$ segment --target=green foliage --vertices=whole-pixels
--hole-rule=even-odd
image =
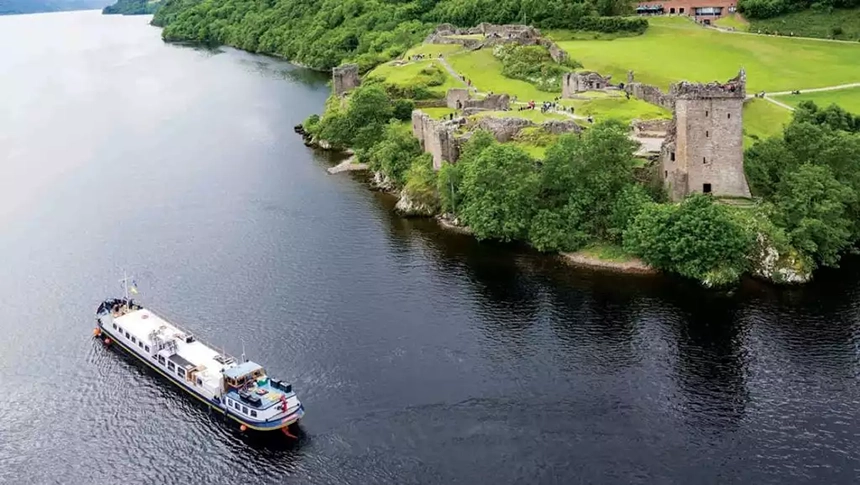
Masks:
[[[637,184],[631,184],[624,187],[617,195],[615,199],[612,203],[612,209],[608,221],[607,238],[616,243],[622,243],[623,239],[623,232],[627,229],[646,206],[654,201],[646,188]]]
[[[747,255],[752,246],[753,236],[733,217],[728,208],[714,202],[710,196],[692,195],[679,204],[669,205],[647,204],[623,235],[624,249],[639,256],[651,266],[715,284],[726,284],[735,280],[748,268]]]
[[[420,42],[437,23],[448,22],[462,26],[474,26],[481,22],[507,23],[527,22],[538,27],[594,30],[604,32],[632,31],[643,32],[647,27],[647,21],[639,18],[597,17],[596,13],[620,11],[611,0],[602,0],[596,9],[597,0],[578,2],[559,0],[540,1],[534,0],[404,0],[398,1],[368,0],[269,0],[256,2],[235,0],[163,0],[163,5],[156,13],[153,24],[165,27],[162,36],[169,41],[188,41],[211,44],[226,44],[250,51],[282,56],[316,68],[329,69],[348,59],[356,60],[363,71],[401,55],[411,46]]]
[[[460,164],[454,164],[444,163],[437,174],[437,192],[440,202],[440,208],[443,213],[456,213],[458,207],[462,207],[462,202],[459,189],[462,178],[461,170],[459,170]]]
[[[561,81],[564,74],[582,65],[572,59],[562,64],[554,61],[547,48],[539,45],[525,46],[512,43],[495,46],[492,54],[502,62],[502,74],[507,77],[526,81],[536,85],[540,90],[552,92],[561,91]]]
[[[115,4],[104,7],[102,14],[140,15],[152,14],[157,10],[161,3],[157,1],[153,2],[149,0],[118,0]]]
[[[462,176],[460,186],[462,193],[462,203],[459,208],[458,213],[479,239],[498,239],[504,241],[520,240],[526,236],[536,203],[538,188],[538,180],[534,161],[526,154],[515,147],[493,143],[471,160],[460,161]]]
[[[412,112],[415,108],[414,102],[408,99],[398,99],[394,102],[393,109],[393,117],[398,120],[405,121],[411,120],[411,116]]]
[[[754,19],[764,19],[778,16],[787,13],[800,11],[812,8],[816,11],[830,13],[835,8],[849,8],[860,7],[860,1],[856,0],[740,0],[738,4],[739,11],[749,18]]]
[[[377,143],[373,144],[361,157],[367,160],[370,168],[375,171],[381,172],[387,176],[399,187],[403,187],[407,182],[406,174],[412,165],[414,160],[422,154],[417,140],[406,130],[396,123],[391,123],[384,128],[383,134]]]
[[[393,116],[393,110],[391,101],[383,89],[377,85],[366,85],[353,90],[346,103],[346,108],[343,107],[340,99],[334,96],[327,101],[326,109],[318,123],[314,123],[309,119],[309,124],[305,128],[319,139],[327,141],[337,148],[343,148],[350,147],[357,150],[368,149],[382,138],[385,125]]]
[[[860,133],[860,116],[852,114],[833,103],[825,109],[819,108],[814,102],[808,101],[800,102],[794,113],[794,120],[799,123],[807,122],[812,124],[824,126],[833,130],[840,130],[855,133]]]
[[[437,193],[437,175],[433,168],[432,156],[425,153],[413,159],[411,164],[405,175],[405,183],[403,191],[411,200],[437,210],[440,206],[440,199]]]
[[[781,180],[775,197],[776,213],[776,223],[786,229],[792,245],[804,252],[813,256],[817,263],[824,266],[835,266],[839,259],[840,253],[852,243],[852,223],[847,212],[847,207],[856,201],[856,193],[850,188],[838,182],[829,167],[804,164]]]

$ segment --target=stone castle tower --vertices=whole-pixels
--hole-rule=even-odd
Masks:
[[[344,64],[333,69],[332,74],[333,87],[335,95],[341,96],[350,90],[360,85],[359,69],[357,64]]]
[[[679,200],[691,193],[708,193],[720,196],[735,196],[750,197],[750,191],[744,173],[743,158],[742,110],[745,97],[745,73],[742,68],[738,76],[724,83],[701,84],[682,82],[671,86],[670,94],[674,99],[674,130],[664,142],[661,155],[665,185],[672,200]]]

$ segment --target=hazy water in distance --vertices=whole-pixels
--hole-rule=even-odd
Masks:
[[[554,259],[439,231],[431,222],[402,220],[391,213],[391,198],[369,191],[358,176],[325,174],[331,161],[305,148],[291,128],[324,105],[327,77],[272,59],[227,49],[213,51],[163,44],[147,17],[100,16],[96,11],[0,18],[0,256],[0,483],[70,484],[491,483],[853,484],[860,475],[860,279],[856,260],[801,289],[780,290],[748,282],[731,295],[708,292],[672,278],[622,277],[570,269]],[[136,275],[141,301],[209,341],[264,364],[271,374],[291,381],[308,409],[301,442],[246,436],[123,355],[92,340],[95,308],[103,298],[119,295],[122,268]]]

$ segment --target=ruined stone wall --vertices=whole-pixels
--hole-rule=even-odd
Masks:
[[[478,129],[485,130],[491,132],[497,141],[502,142],[507,142],[514,138],[523,128],[535,125],[532,121],[521,118],[506,118],[484,117],[479,119],[475,126]]]
[[[434,170],[439,170],[444,162],[455,163],[459,157],[459,141],[456,136],[456,123],[433,120],[430,116],[418,109],[412,112],[412,132],[425,153],[431,154],[433,161]]]
[[[654,120],[635,120],[630,123],[635,136],[652,137],[665,137],[672,125],[671,120],[661,119]]]
[[[553,60],[558,63],[562,63],[566,62],[569,58],[568,53],[559,47],[556,43],[551,41],[547,39],[540,39],[539,44],[544,47],[548,49],[550,55]]]
[[[332,74],[333,86],[335,95],[340,96],[352,89],[360,85],[360,81],[358,65],[354,64],[344,64],[333,69]]]
[[[571,72],[564,74],[562,80],[562,98],[574,98],[576,93],[592,90],[604,89],[610,86],[611,75],[603,76],[594,72]]]
[[[664,93],[658,87],[636,82],[625,84],[625,91],[637,98],[672,111],[675,104],[675,98],[672,94]]]
[[[470,98],[469,90],[465,88],[450,88],[446,94],[446,106],[451,109],[463,109],[466,103]]]

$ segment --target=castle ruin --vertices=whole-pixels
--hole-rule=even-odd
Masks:
[[[562,81],[562,98],[571,98],[577,93],[593,90],[600,90],[605,89],[610,86],[611,75],[603,76],[595,72],[585,71],[581,72],[571,72],[564,74]]]
[[[750,197],[750,191],[744,173],[743,158],[742,111],[746,94],[745,89],[746,76],[743,68],[736,77],[724,83],[713,82],[706,84],[683,82],[672,85],[669,95],[674,101],[673,125],[661,149],[663,175],[668,193],[673,200],[680,200],[690,193],[702,193],[723,196]]]
[[[333,69],[332,73],[332,77],[334,92],[336,96],[341,96],[350,90],[359,86],[360,84],[359,69],[357,64],[344,64]]]

